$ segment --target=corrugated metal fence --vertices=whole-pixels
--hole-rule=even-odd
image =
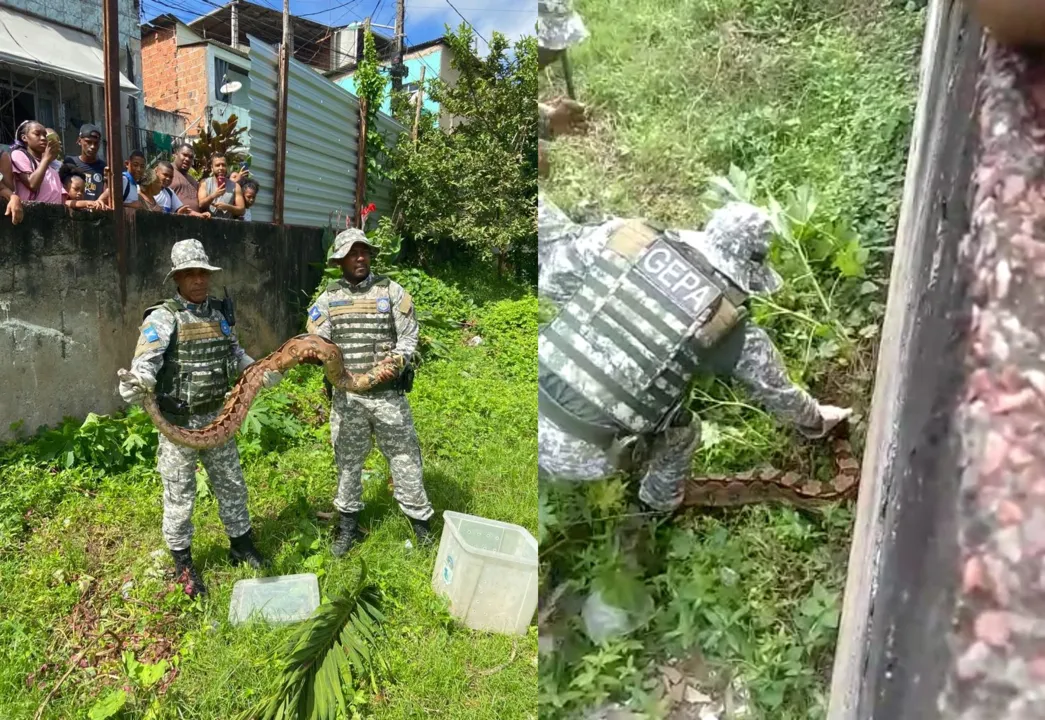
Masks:
[[[328,225],[332,213],[354,215],[359,122],[358,100],[355,96],[292,57],[290,65],[284,222],[288,224],[320,227]],[[263,188],[252,210],[252,220],[271,223],[273,214],[278,77],[278,48],[249,36],[251,64],[251,126],[250,130],[251,174]],[[363,198],[377,206],[376,217],[392,212],[391,186],[386,180],[378,183],[376,196]],[[391,148],[405,128],[385,114],[378,117],[378,126]]]

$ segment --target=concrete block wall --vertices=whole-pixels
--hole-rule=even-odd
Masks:
[[[319,280],[323,260],[322,229],[210,220],[143,212],[127,215],[126,302],[121,302],[117,252],[112,237],[112,214],[70,217],[62,206],[29,205],[21,225],[0,224],[0,389],[0,443],[14,436],[9,425],[20,421],[30,433],[42,425],[54,425],[67,416],[82,418],[91,412],[109,413],[126,407],[116,393],[116,371],[130,365],[144,308],[172,294],[173,284],[163,280],[170,267],[170,250],[175,241],[195,237],[203,243],[213,264],[224,269],[215,276],[212,291],[220,295],[224,285],[236,299],[237,335],[248,353],[258,360],[303,329],[307,304]]]
[[[96,36],[101,44],[102,39],[103,19],[102,3],[97,1],[83,0],[4,0],[5,5],[74,27]],[[133,53],[140,46],[140,37],[139,0],[118,0],[119,16],[119,35],[121,48],[126,48],[130,41]],[[125,63],[121,59],[121,67]]]

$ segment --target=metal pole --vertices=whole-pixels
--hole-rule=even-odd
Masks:
[[[284,0],[283,17],[283,39],[280,47],[278,89],[277,108],[278,114],[276,130],[276,154],[273,221],[277,224],[284,224],[287,127],[289,96],[289,72],[291,51],[289,46],[290,30],[289,0]]]
[[[572,71],[572,67],[569,59],[567,50],[562,50],[561,61],[564,73],[564,76],[567,87],[567,91],[569,98],[576,101],[576,96],[573,83]]]
[[[398,92],[402,90],[402,82],[405,72],[403,65],[404,45],[405,0],[397,0],[397,9],[395,23],[395,34],[396,52],[391,74],[393,91]]]
[[[107,178],[113,208],[113,233],[116,249],[120,288],[121,307],[126,303],[127,249],[122,201],[122,183],[116,183],[122,177],[118,170],[122,160],[120,93],[118,14],[117,0],[103,0],[103,36],[104,82],[106,112],[107,156]]]
[[[419,121],[424,95],[424,85],[426,66],[422,65],[421,69],[417,100],[417,104],[415,110],[415,115],[412,133],[412,140],[415,146],[417,142]]]
[[[231,18],[230,43],[233,48],[238,48],[239,27],[238,8],[238,0],[233,0],[230,7]]]

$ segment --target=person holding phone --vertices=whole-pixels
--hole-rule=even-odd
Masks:
[[[198,199],[200,212],[210,212],[213,218],[233,219],[241,217],[246,209],[241,188],[235,180],[229,177],[227,159],[225,155],[220,153],[216,153],[211,156],[210,165],[211,176],[201,183],[198,190]]]

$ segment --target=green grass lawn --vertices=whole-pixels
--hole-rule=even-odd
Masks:
[[[137,450],[128,448],[59,470],[40,460],[40,443],[8,448],[0,486],[0,712],[4,720],[28,719],[80,655],[42,716],[55,719],[83,718],[107,694],[123,687],[131,697],[119,718],[226,718],[250,705],[278,676],[269,656],[289,631],[254,625],[233,628],[227,619],[233,584],[252,572],[229,567],[215,499],[203,488],[195,512],[194,554],[211,596],[193,603],[155,569],[172,567],[161,534],[161,485],[147,447]],[[430,588],[435,551],[406,548],[412,530],[392,499],[385,462],[374,451],[365,470],[364,542],[340,560],[330,556],[331,524],[316,519],[315,511],[333,511],[335,472],[319,371],[309,367],[292,370],[283,384],[257,400],[240,439],[257,544],[276,563],[270,574],[317,573],[323,596],[333,596],[356,582],[361,558],[383,594],[387,624],[379,651],[389,664],[376,693],[360,688],[355,699],[358,716],[380,718],[536,718],[536,632],[516,637],[470,631],[454,621]],[[518,524],[537,532],[535,350],[536,299],[515,288],[508,297],[488,292],[468,310],[470,329],[439,334],[441,354],[423,364],[410,397],[423,452],[425,485],[436,510],[435,532],[442,532],[441,511],[449,509]],[[130,421],[101,423],[120,444],[139,433],[156,443],[148,421],[139,412]],[[122,652],[133,653],[133,661],[168,665],[130,680]],[[460,293],[437,283],[438,297],[460,299]],[[476,332],[485,339],[477,348],[464,344]],[[81,441],[74,452],[78,461],[90,451]],[[418,306],[424,310],[425,291],[417,290]]]
[[[699,227],[708,219],[710,179],[742,171],[745,194],[763,203],[771,196],[780,200],[803,233],[795,241],[811,259],[809,271],[796,270],[793,253],[778,245],[772,259],[788,281],[772,308],[755,302],[754,319],[771,333],[797,380],[826,402],[854,405],[853,442],[859,452],[873,379],[874,343],[884,304],[915,97],[923,11],[916,4],[893,0],[574,0],[591,36],[570,53],[578,99],[592,107],[592,128],[586,136],[561,137],[550,144],[551,175],[541,189],[574,217],[648,217],[673,227]],[[691,514],[655,528],[629,516],[628,491],[617,483],[541,494],[542,569],[547,577],[553,567],[579,598],[595,587],[617,587],[620,605],[639,607],[651,595],[656,608],[647,623],[623,639],[598,647],[583,637],[576,615],[560,630],[565,643],[554,657],[540,663],[541,717],[557,718],[613,700],[661,716],[667,709],[659,666],[671,658],[713,666],[733,676],[750,697],[751,717],[785,720],[823,717],[845,572],[853,509],[847,505],[809,513],[774,506]],[[697,455],[695,473],[732,473],[768,462],[805,473],[822,471],[825,451],[751,407],[727,382],[702,383],[694,394],[694,407],[704,424],[704,446]],[[560,71],[555,66],[540,77],[543,98],[566,94]]]

